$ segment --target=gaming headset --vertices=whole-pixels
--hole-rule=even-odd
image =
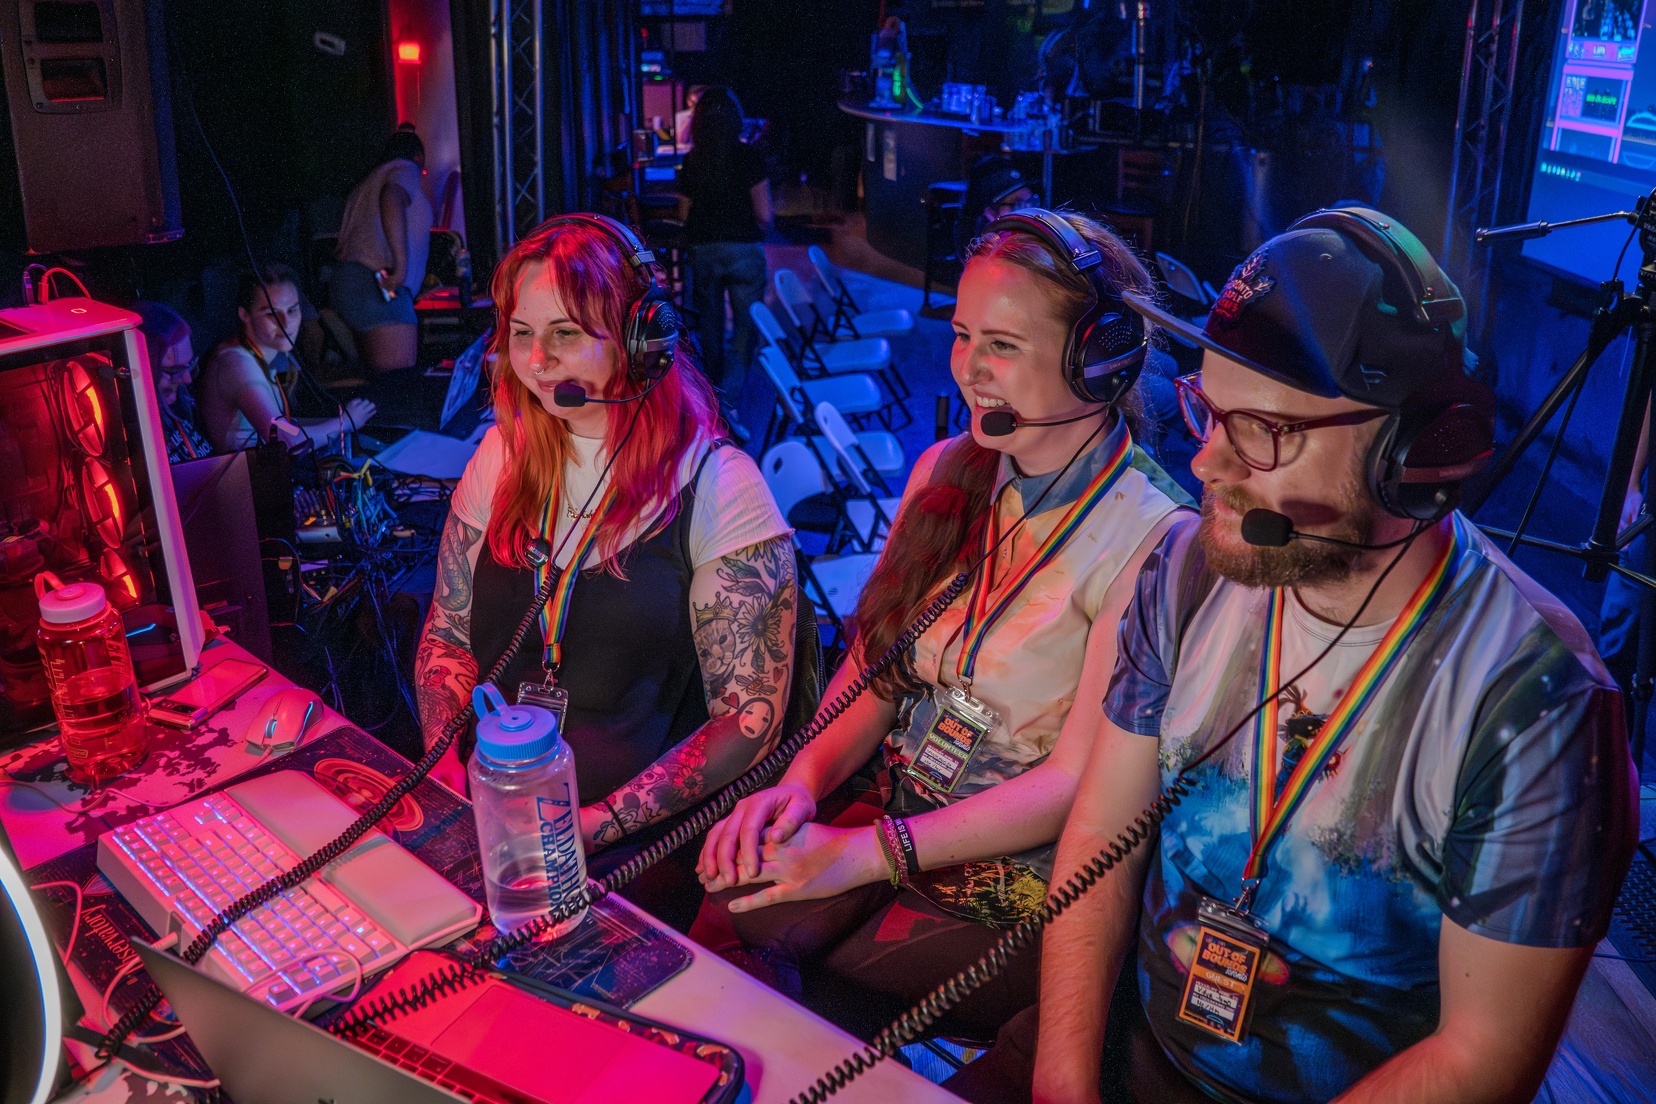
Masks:
[[[1360,206],[1319,210],[1296,221],[1288,230],[1325,229],[1341,234],[1385,271],[1385,303],[1400,313],[1399,324],[1383,355],[1427,367],[1422,382],[1385,421],[1371,449],[1366,467],[1369,488],[1388,514],[1424,522],[1436,521],[1457,507],[1463,483],[1483,468],[1493,454],[1495,395],[1486,385],[1467,374],[1468,356],[1464,347],[1465,306],[1454,284],[1419,240],[1405,227],[1377,211]]]
[[[615,219],[596,213],[569,213],[551,217],[535,228],[537,234],[560,225],[585,225],[599,230],[617,244],[626,260],[638,273],[646,285],[645,293],[629,308],[624,322],[622,346],[628,358],[628,377],[638,386],[647,387],[660,380],[672,365],[681,334],[680,317],[668,291],[657,282],[655,274],[656,257],[629,227]]]
[[[1075,322],[1068,337],[1064,353],[1064,377],[1072,393],[1081,401],[1092,404],[1114,404],[1126,394],[1137,380],[1146,358],[1147,336],[1143,318],[1128,308],[1106,277],[1102,254],[1061,215],[1047,209],[1027,208],[997,218],[984,231],[985,235],[1004,231],[1023,232],[1035,237],[1084,278],[1092,290],[1092,301]]]

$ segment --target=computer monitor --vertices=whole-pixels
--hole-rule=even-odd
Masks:
[[[1547,91],[1541,133],[1532,179],[1528,219],[1552,222],[1632,208],[1639,198],[1656,189],[1656,41],[1643,40],[1649,0],[1564,0]],[[1524,255],[1559,273],[1593,285],[1609,278],[1631,227],[1620,221],[1567,229],[1523,244]],[[1640,258],[1635,248],[1630,256],[1635,272]]]

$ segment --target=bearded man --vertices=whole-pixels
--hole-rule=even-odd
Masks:
[[[1454,510],[1460,483],[1479,469],[1492,441],[1493,395],[1464,372],[1459,294],[1412,234],[1374,210],[1318,212],[1262,247],[1234,274],[1201,331],[1138,299],[1133,308],[1205,346],[1200,374],[1178,382],[1186,419],[1203,445],[1191,466],[1205,488],[1202,517],[1174,527],[1145,565],[1126,616],[1102,728],[1057,852],[1056,888],[1137,821],[1168,786],[1178,799],[1159,827],[1045,932],[1040,1004],[1008,1024],[996,1049],[949,1085],[970,1100],[1029,1098],[1039,1101],[1530,1101],[1540,1085],[1632,855],[1637,809],[1619,696],[1580,624]]]

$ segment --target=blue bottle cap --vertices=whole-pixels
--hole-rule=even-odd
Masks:
[[[557,717],[545,708],[529,705],[507,706],[495,686],[486,683],[474,690],[474,704],[478,714],[476,751],[496,763],[519,763],[537,759],[555,750],[561,741]]]

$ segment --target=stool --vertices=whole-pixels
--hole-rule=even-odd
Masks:
[[[966,186],[965,181],[940,181],[928,187],[924,203],[927,218],[926,255],[923,279],[923,296],[922,313],[932,309],[929,299],[932,284],[951,282],[958,279],[961,264],[955,239],[957,222],[960,217]]]
[[[1167,179],[1166,166],[1161,153],[1151,150],[1122,148],[1118,151],[1115,200],[1103,206],[1102,217],[1125,238],[1137,246],[1142,253],[1149,254],[1154,251],[1154,221],[1160,209]]]

